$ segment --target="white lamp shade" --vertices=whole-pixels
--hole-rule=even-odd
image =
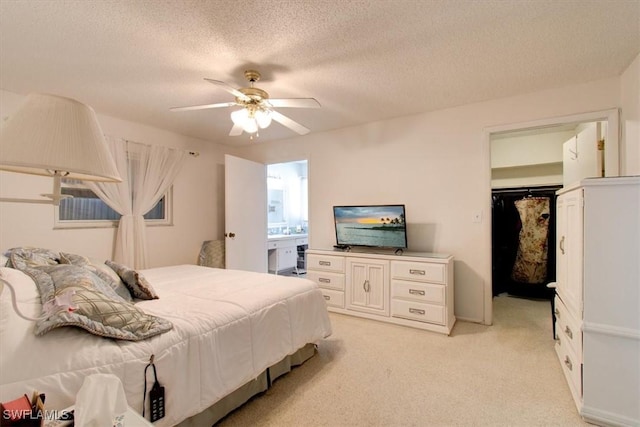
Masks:
[[[231,118],[234,124],[241,126],[245,126],[244,125],[249,118],[249,112],[246,108],[242,108],[242,109],[234,111],[231,114]]]
[[[73,99],[47,94],[30,94],[21,108],[4,123],[0,130],[0,170],[50,176],[56,171],[60,171],[67,177],[81,180],[121,182],[117,168],[108,148],[95,113],[92,108]]]
[[[254,133],[258,131],[258,126],[255,119],[253,118],[248,118],[243,125],[243,130],[248,133]]]
[[[255,118],[259,127],[262,129],[266,128],[270,125],[272,120],[270,112],[267,110],[258,110],[255,114]]]

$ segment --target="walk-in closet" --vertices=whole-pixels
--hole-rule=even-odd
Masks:
[[[555,280],[555,228],[556,224],[555,205],[555,193],[561,186],[528,187],[497,189],[492,190],[492,240],[493,276],[493,296],[506,292],[510,295],[537,298],[550,298],[552,292],[546,285]]]
[[[504,294],[522,297],[551,299],[554,291],[546,286],[556,280],[556,191],[585,177],[595,177],[604,175],[604,141],[607,130],[607,123],[598,121],[519,130],[498,133],[491,136],[492,192],[492,284],[493,296]]]

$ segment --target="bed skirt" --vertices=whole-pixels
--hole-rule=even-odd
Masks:
[[[213,425],[230,413],[244,404],[252,397],[267,390],[275,379],[291,371],[292,367],[299,366],[315,355],[316,349],[315,344],[307,344],[294,353],[286,357],[280,361],[265,370],[255,379],[245,384],[200,413],[193,416],[179,423],[176,427],[199,427],[209,425]]]

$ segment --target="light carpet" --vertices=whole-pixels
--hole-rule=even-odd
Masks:
[[[494,324],[490,326],[458,321],[451,336],[332,313],[333,335],[319,343],[318,353],[303,365],[277,380],[267,392],[253,399],[218,423],[220,427],[243,426],[586,426],[578,414],[555,354],[549,302],[501,296],[494,298]]]

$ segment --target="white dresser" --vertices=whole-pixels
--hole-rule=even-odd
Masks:
[[[640,177],[587,178],[577,185],[559,190],[557,205],[557,227],[556,332],[556,351],[579,412],[587,421],[607,425],[640,426]]]
[[[321,288],[330,311],[449,334],[455,322],[454,303],[453,257],[448,255],[405,252],[401,255],[357,251],[319,250],[309,249],[307,253],[307,277],[317,283]]]

